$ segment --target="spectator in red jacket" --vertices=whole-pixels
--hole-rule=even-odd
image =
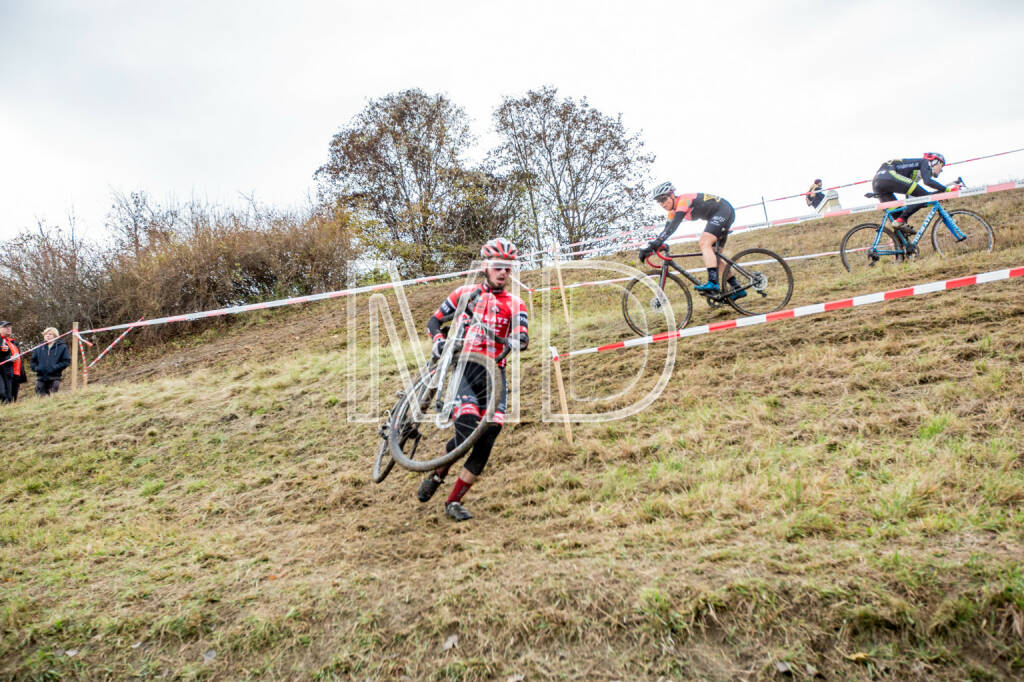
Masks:
[[[17,346],[11,337],[12,330],[11,323],[3,320],[0,324],[0,403],[11,403],[16,397],[15,383],[16,375],[15,369],[17,364],[18,375],[22,370],[20,363],[20,358],[12,360],[19,352]]]

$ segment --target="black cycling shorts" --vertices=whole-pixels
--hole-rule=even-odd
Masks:
[[[460,405],[456,411],[456,417],[466,414],[474,414],[479,417],[483,416],[488,400],[488,380],[486,368],[479,364],[471,361],[466,364],[465,370],[461,378],[458,391]],[[495,412],[491,419],[492,423],[500,425],[504,423],[505,414],[507,407],[507,390],[505,368],[499,368],[501,384]]]
[[[709,233],[717,238],[717,245],[719,248],[724,246],[726,242],[729,230],[735,220],[735,212],[732,206],[728,202],[723,202],[722,206],[708,219],[704,232]]]

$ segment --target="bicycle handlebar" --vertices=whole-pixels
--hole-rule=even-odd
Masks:
[[[668,254],[669,249],[667,245],[663,245],[646,257],[644,261],[648,266],[657,269],[661,268],[661,265],[650,262],[650,258],[655,255],[663,261],[672,261],[673,259],[671,255],[662,255],[662,251]]]

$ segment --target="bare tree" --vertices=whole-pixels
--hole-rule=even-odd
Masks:
[[[154,206],[145,192],[141,191],[131,192],[127,195],[115,190],[112,194],[112,204],[105,221],[105,227],[114,235],[119,247],[126,248],[137,258],[144,248],[157,241],[166,239],[178,226],[179,217],[176,206],[172,204],[166,207]]]
[[[520,98],[506,98],[494,113],[496,129],[503,141],[491,156],[498,163],[525,178],[526,197],[534,224],[533,237],[539,250],[550,240],[560,244],[605,235],[616,223],[642,222],[649,168],[655,156],[642,153],[643,144],[638,134],[629,135],[622,123],[621,115],[610,117],[591,107],[587,100],[559,99],[555,87],[545,86]]]
[[[101,289],[104,278],[101,252],[94,246],[84,242],[75,236],[72,216],[67,231],[40,222],[36,231],[25,231],[0,244],[0,307],[6,318],[15,321],[20,335],[29,340],[39,340],[42,328],[50,326],[66,329],[76,320],[88,326],[103,318]]]

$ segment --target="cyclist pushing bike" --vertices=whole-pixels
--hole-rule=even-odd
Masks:
[[[942,193],[956,189],[955,184],[948,187],[934,179],[943,171],[945,163],[944,155],[937,153],[925,153],[922,158],[894,159],[885,162],[880,166],[873,179],[872,190],[881,202],[896,201],[895,193],[900,193],[910,197],[924,196],[935,193]],[[908,219],[917,211],[924,208],[924,204],[907,205],[893,221],[893,226],[908,238],[915,236],[915,230],[907,224]],[[923,187],[922,183],[937,191],[929,192]]]
[[[719,280],[726,264],[718,259],[716,251],[724,247],[730,229],[735,219],[735,211],[728,201],[716,195],[701,192],[677,195],[671,182],[662,182],[652,192],[651,198],[669,213],[662,233],[639,251],[640,262],[645,262],[649,256],[661,249],[664,243],[678,228],[682,220],[706,220],[707,224],[698,241],[708,275],[707,282],[693,287],[697,292],[717,294],[721,291]],[[747,295],[733,275],[728,282],[732,289],[741,289],[730,296],[735,300]]]
[[[462,297],[474,297],[471,306],[463,315],[476,315],[497,337],[506,337],[506,343],[514,350],[525,350],[528,344],[528,317],[524,301],[505,290],[512,265],[518,254],[516,246],[507,239],[497,238],[487,242],[481,247],[484,281],[480,284],[464,285],[454,290],[428,320],[427,329],[434,342],[433,353],[436,358],[443,353],[446,341],[441,325],[452,320]],[[504,363],[503,359],[499,364],[501,383],[497,407],[492,418],[493,422],[475,442],[445,503],[445,514],[457,521],[464,521],[473,517],[460,501],[482,473],[504,421],[507,397]],[[489,398],[486,367],[469,360],[458,389],[459,405],[455,411],[454,434],[445,447],[450,453],[476,430]],[[505,347],[476,327],[470,327],[464,342],[463,350],[497,358]],[[420,502],[428,502],[443,483],[451,464],[433,470],[419,485],[417,495]]]

